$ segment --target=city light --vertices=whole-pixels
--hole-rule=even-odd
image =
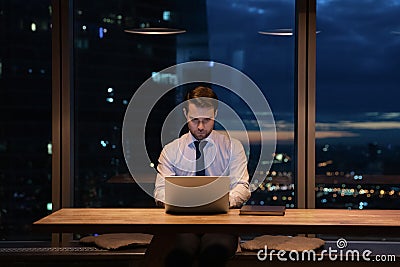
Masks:
[[[102,147],[106,147],[109,143],[108,141],[101,140],[100,143],[102,146]]]
[[[99,37],[101,40],[104,36],[104,29],[101,27],[99,27]]]
[[[354,175],[354,180],[362,180],[363,178],[363,176],[361,175]]]
[[[47,203],[46,208],[48,211],[52,211],[52,203]]]
[[[170,20],[171,12],[169,11],[164,11],[163,14],[163,20],[168,21]]]
[[[322,162],[317,164],[318,167],[325,167],[333,163],[333,161],[331,160],[327,160],[329,161]]]
[[[52,155],[52,145],[53,144],[49,143],[47,145],[47,151],[48,155]]]

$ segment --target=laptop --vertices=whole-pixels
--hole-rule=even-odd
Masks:
[[[165,179],[165,212],[173,214],[208,214],[227,213],[229,209],[229,200],[230,180],[230,176],[167,176]]]

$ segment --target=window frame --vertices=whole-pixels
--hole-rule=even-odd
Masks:
[[[53,144],[52,179],[52,190],[53,212],[62,208],[73,207],[74,179],[74,65],[73,42],[73,0],[52,0],[53,15],[52,20],[52,95],[52,138]],[[315,208],[315,202],[314,190],[315,184],[315,105],[316,55],[316,0],[295,0],[295,65],[294,78],[295,106],[294,110],[295,124],[295,183],[297,208]],[[53,234],[53,243],[68,242],[71,237],[67,235]]]

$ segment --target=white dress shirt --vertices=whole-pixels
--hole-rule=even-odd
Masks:
[[[230,207],[239,207],[250,198],[249,181],[249,175],[247,169],[247,159],[242,144],[237,140],[217,132],[213,130],[206,139],[207,143],[204,148],[204,163],[206,176],[230,176],[230,190],[229,197]],[[165,176],[192,176],[196,175],[196,149],[194,143],[196,140],[190,132],[166,145],[161,152],[158,162],[157,170],[158,172],[155,185],[154,196],[157,201],[165,202]]]

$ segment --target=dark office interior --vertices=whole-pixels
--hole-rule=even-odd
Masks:
[[[173,88],[154,103],[144,128],[144,141],[149,165],[156,173],[157,161],[164,144],[160,136],[168,115],[181,101],[186,91],[199,83],[180,84],[178,75],[161,72],[177,64],[200,61],[226,65],[239,71],[254,82],[269,105],[264,112],[254,111],[243,96],[249,95],[248,87],[235,92],[218,84],[209,84],[222,101],[238,115],[249,139],[246,149],[250,178],[261,177],[246,204],[256,206],[284,206],[287,211],[301,209],[356,211],[377,210],[393,224],[374,233],[359,236],[354,226],[354,233],[328,230],[328,234],[306,233],[325,240],[325,248],[335,248],[339,239],[344,238],[351,249],[372,250],[374,256],[392,255],[378,264],[395,267],[400,258],[400,225],[395,223],[400,205],[400,75],[400,23],[398,19],[400,1],[290,0],[197,0],[193,1],[129,0],[102,1],[80,0],[0,0],[0,261],[2,266],[138,266],[144,262],[146,246],[130,246],[112,250],[80,242],[84,236],[97,236],[108,232],[49,232],[36,230],[33,223],[63,208],[157,209],[154,199],[135,179],[127,162],[122,136],[125,113],[135,94],[147,80],[153,82],[155,89],[167,87]],[[263,160],[263,143],[257,134],[267,125],[268,112],[272,112],[276,135],[273,143],[275,150]],[[273,263],[257,260],[257,252],[241,250],[227,266],[261,266]],[[331,265],[374,266],[373,262],[361,261],[344,262],[325,258],[323,264]],[[307,261],[280,261],[274,258],[276,266],[318,265],[323,263]],[[216,126],[217,130],[228,128],[236,133],[241,131],[234,122]],[[252,233],[248,231],[241,236],[242,243],[262,234],[258,230]],[[148,34],[147,29],[161,29],[165,32]],[[363,217],[359,216],[356,223],[362,223]]]

